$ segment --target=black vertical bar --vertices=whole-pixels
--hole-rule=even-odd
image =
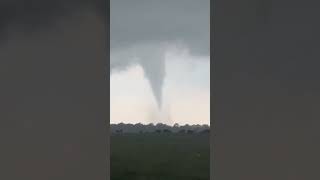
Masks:
[[[76,1],[70,0],[8,1],[2,0],[0,4],[0,118],[0,179],[51,180],[89,180],[107,179],[109,175],[108,166],[109,158],[108,154],[109,94],[108,64],[109,50],[108,41],[109,36],[108,17],[108,1],[102,0],[92,0]]]

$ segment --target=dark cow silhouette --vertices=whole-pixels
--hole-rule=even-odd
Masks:
[[[200,133],[205,134],[210,133],[210,129],[207,129],[200,131]]]
[[[116,130],[116,133],[121,134],[123,133],[123,130],[121,128],[120,130]]]
[[[172,131],[168,129],[164,129],[163,132],[166,133],[172,133]]]
[[[161,133],[161,131],[162,130],[159,129],[155,130],[155,133]]]
[[[180,134],[186,133],[186,130],[184,129],[181,130],[180,129],[178,133],[182,133]]]
[[[195,132],[192,130],[187,130],[187,134],[193,134]]]

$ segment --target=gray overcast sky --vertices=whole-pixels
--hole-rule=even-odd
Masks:
[[[137,0],[133,1],[125,0],[111,0],[110,36],[111,50],[111,70],[112,74],[111,79],[111,122],[129,121],[134,122],[141,121],[145,123],[149,122],[160,121],[166,123],[171,123],[175,122],[192,124],[197,123],[209,123],[209,96],[210,92],[209,83],[209,78],[210,72],[209,65],[210,13],[209,0],[186,0],[182,1],[178,0]],[[195,104],[200,105],[192,111],[188,105]],[[157,112],[156,103],[162,105],[162,110]],[[126,109],[130,108],[130,112]]]
[[[182,40],[191,47],[191,50],[201,53],[209,54],[210,14],[209,0],[160,0],[136,0],[132,1],[128,0],[111,0],[111,34],[110,36],[112,48],[121,47],[135,43],[148,42],[156,42]]]

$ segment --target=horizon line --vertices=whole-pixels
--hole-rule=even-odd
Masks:
[[[110,123],[110,125],[126,124],[127,126],[128,124],[135,125],[139,124],[144,125],[148,125],[152,124],[155,125],[160,124],[169,126],[173,126],[172,127],[176,124],[178,124],[180,126],[187,126],[185,125],[194,126],[210,126],[210,124],[190,124],[186,123],[186,124],[173,123],[173,125],[171,125],[163,123],[147,123],[149,124],[139,122],[137,123],[127,123],[122,122],[118,123]]]

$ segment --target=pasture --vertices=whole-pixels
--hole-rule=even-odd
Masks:
[[[111,180],[209,180],[210,172],[210,156],[209,133],[205,134],[196,133],[192,134],[166,133],[131,133],[117,134],[113,133],[111,136],[111,153],[110,157],[111,171]]]

